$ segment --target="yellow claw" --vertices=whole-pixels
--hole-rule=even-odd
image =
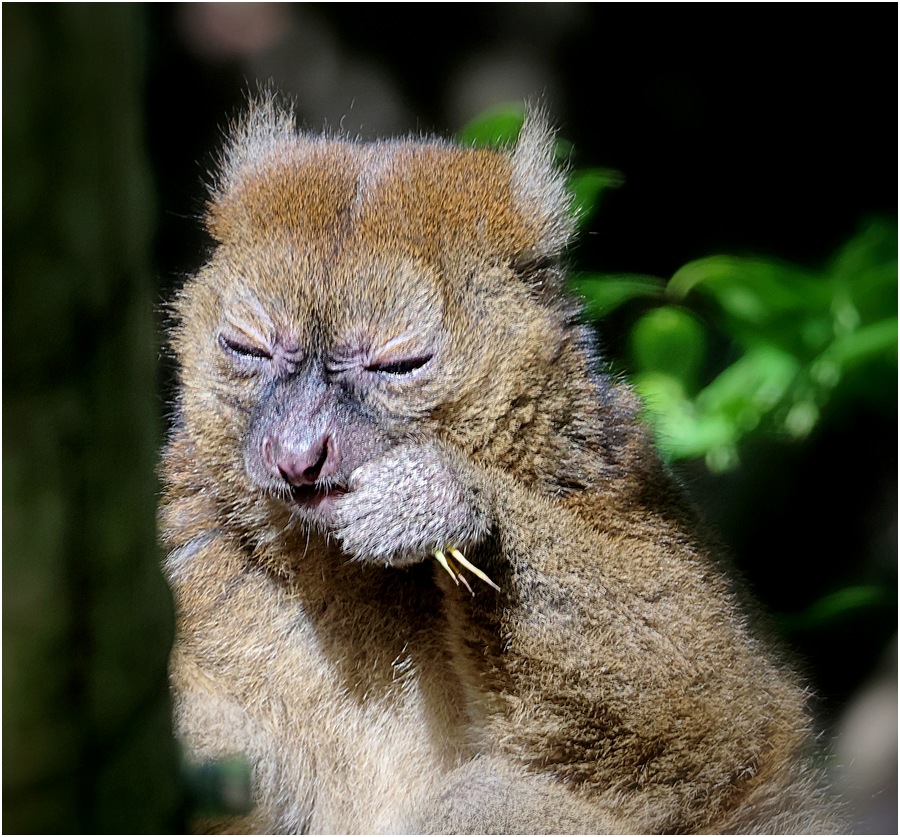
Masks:
[[[442,567],[446,570],[458,587],[459,581],[457,575],[451,567],[448,560],[442,551],[438,549],[434,549],[433,552],[434,556]]]
[[[499,592],[501,588],[489,578],[484,572],[467,560],[463,554],[455,547],[447,545],[446,550],[450,555],[445,555],[444,551],[437,549],[433,549],[434,556],[445,570],[451,575],[457,585],[461,582],[474,596],[474,592],[461,572],[453,563],[449,556],[495,589]]]
[[[457,561],[500,593],[500,587],[481,570],[467,560],[459,550],[451,546],[447,550],[453,557]]]

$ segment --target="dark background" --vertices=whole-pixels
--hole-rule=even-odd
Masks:
[[[171,603],[158,572],[154,528],[156,453],[163,438],[171,376],[161,349],[161,303],[202,260],[208,243],[199,226],[205,181],[229,117],[238,112],[246,89],[269,79],[298,98],[300,121],[314,131],[328,125],[369,137],[401,132],[452,134],[484,109],[541,96],[579,166],[605,166],[623,172],[625,185],[609,194],[571,257],[577,268],[669,276],[687,261],[714,253],[763,254],[816,268],[870,216],[897,214],[896,7],[889,5],[727,6],[540,4],[3,5],[4,272],[3,284],[4,808],[6,831],[177,831],[185,804],[168,731],[164,667],[172,629]],[[791,615],[832,590],[866,579],[896,590],[896,378],[877,382],[884,398],[836,406],[804,444],[754,439],[738,471],[714,477],[696,462],[680,468],[707,517],[718,526],[750,585],[773,613]],[[811,631],[795,630],[785,635],[816,688],[826,733],[847,730],[847,707],[892,682],[893,720],[874,740],[896,742],[896,600]],[[891,763],[853,797],[865,830],[896,830],[896,748]],[[611,359],[625,358],[626,317],[598,324],[602,346]]]

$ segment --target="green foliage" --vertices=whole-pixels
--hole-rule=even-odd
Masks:
[[[702,458],[714,473],[737,466],[740,446],[750,433],[769,433],[802,440],[816,427],[828,402],[840,394],[840,385],[850,375],[886,364],[897,370],[897,222],[871,220],[818,271],[763,258],[718,255],[694,261],[679,269],[669,280],[643,275],[574,274],[572,287],[584,300],[588,316],[599,319],[627,303],[642,300],[649,306],[631,327],[629,338],[634,383],[647,405],[661,451],[671,460]],[[460,139],[475,144],[514,143],[522,124],[523,108],[510,104],[483,115],[462,130]],[[574,212],[582,224],[595,212],[606,190],[623,184],[622,176],[608,169],[583,169],[570,172]],[[708,369],[707,345],[726,343],[726,351],[716,355],[734,358],[727,367]],[[568,147],[560,143],[559,154],[568,154]]]
[[[788,632],[803,630],[816,630],[850,616],[857,612],[883,607],[895,606],[895,600],[885,587],[871,584],[846,587],[824,596],[799,613],[782,615],[779,619],[782,629]]]
[[[587,315],[592,319],[600,319],[625,303],[639,298],[658,299],[663,297],[665,292],[665,282],[657,277],[638,275],[609,275],[589,273],[573,273],[570,278],[570,286],[583,300]]]
[[[520,104],[505,104],[496,107],[478,116],[461,129],[457,135],[458,141],[464,144],[489,147],[507,145],[514,143],[518,137],[524,118],[524,107]]]
[[[898,276],[896,219],[871,219],[817,271],[771,259],[721,255],[700,259],[683,266],[669,279],[643,275],[574,273],[570,285],[583,300],[587,316],[596,320],[618,310],[632,316],[628,337],[631,380],[644,400],[661,452],[671,461],[701,458],[712,473],[728,472],[739,464],[741,446],[752,438],[767,435],[801,442],[822,422],[826,407],[864,398],[888,411],[896,411],[898,332],[897,307]],[[856,612],[883,606],[890,597],[883,586],[858,584],[830,593],[803,611],[781,618],[783,630],[816,630]],[[574,212],[582,225],[594,214],[607,189],[623,184],[622,175],[607,169],[577,169],[569,173]],[[467,141],[484,144],[513,143],[522,124],[522,108],[503,108],[479,119],[462,132]],[[572,148],[559,141],[556,154],[568,160]]]
[[[599,205],[603,194],[606,190],[620,186],[624,183],[624,178],[618,171],[611,169],[599,168],[578,169],[570,173],[568,185],[573,197],[572,209],[580,226],[585,226],[595,213]]]
[[[728,470],[739,462],[739,445],[748,434],[760,431],[802,440],[815,428],[830,400],[841,397],[840,384],[855,373],[867,373],[873,365],[891,365],[896,376],[897,342],[897,224],[875,219],[839,250],[821,271],[814,272],[768,259],[715,256],[692,262],[677,271],[665,286],[665,305],[648,311],[635,323],[630,336],[635,384],[649,406],[662,451],[673,460],[703,456],[712,471]],[[706,386],[698,386],[697,370],[704,352],[695,319],[683,306],[691,306],[704,314],[705,329],[727,339],[733,363],[715,370]],[[672,362],[672,354],[688,356],[682,368]],[[602,285],[608,280],[596,276],[592,282]]]

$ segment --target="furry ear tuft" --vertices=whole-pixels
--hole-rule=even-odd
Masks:
[[[554,151],[555,137],[542,110],[532,107],[527,110],[524,123],[512,155],[512,189],[513,201],[526,222],[535,229],[537,237],[537,249],[543,256],[554,257],[559,256],[570,240],[575,230],[575,220],[571,212],[571,196],[567,188],[565,173],[556,163]]]
[[[225,197],[247,177],[259,175],[264,168],[279,160],[286,158],[309,141],[308,137],[296,129],[294,110],[294,102],[285,98],[272,89],[264,88],[257,93],[249,96],[247,106],[239,117],[232,121],[227,132],[228,141],[219,157],[211,191],[213,202]]]

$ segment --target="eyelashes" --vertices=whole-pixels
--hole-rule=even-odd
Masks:
[[[433,353],[426,353],[407,357],[401,356],[395,356],[362,364],[361,368],[366,372],[399,377],[410,375],[430,362],[433,357]],[[259,345],[221,332],[218,336],[218,343],[225,354],[239,361],[272,361],[274,357],[272,351]]]
[[[258,346],[240,341],[220,333],[219,338],[219,342],[224,350],[238,357],[259,360],[272,360],[272,353]]]
[[[363,367],[366,371],[400,376],[410,374],[428,363],[432,358],[433,354],[428,354],[409,358],[393,359],[371,363]]]

